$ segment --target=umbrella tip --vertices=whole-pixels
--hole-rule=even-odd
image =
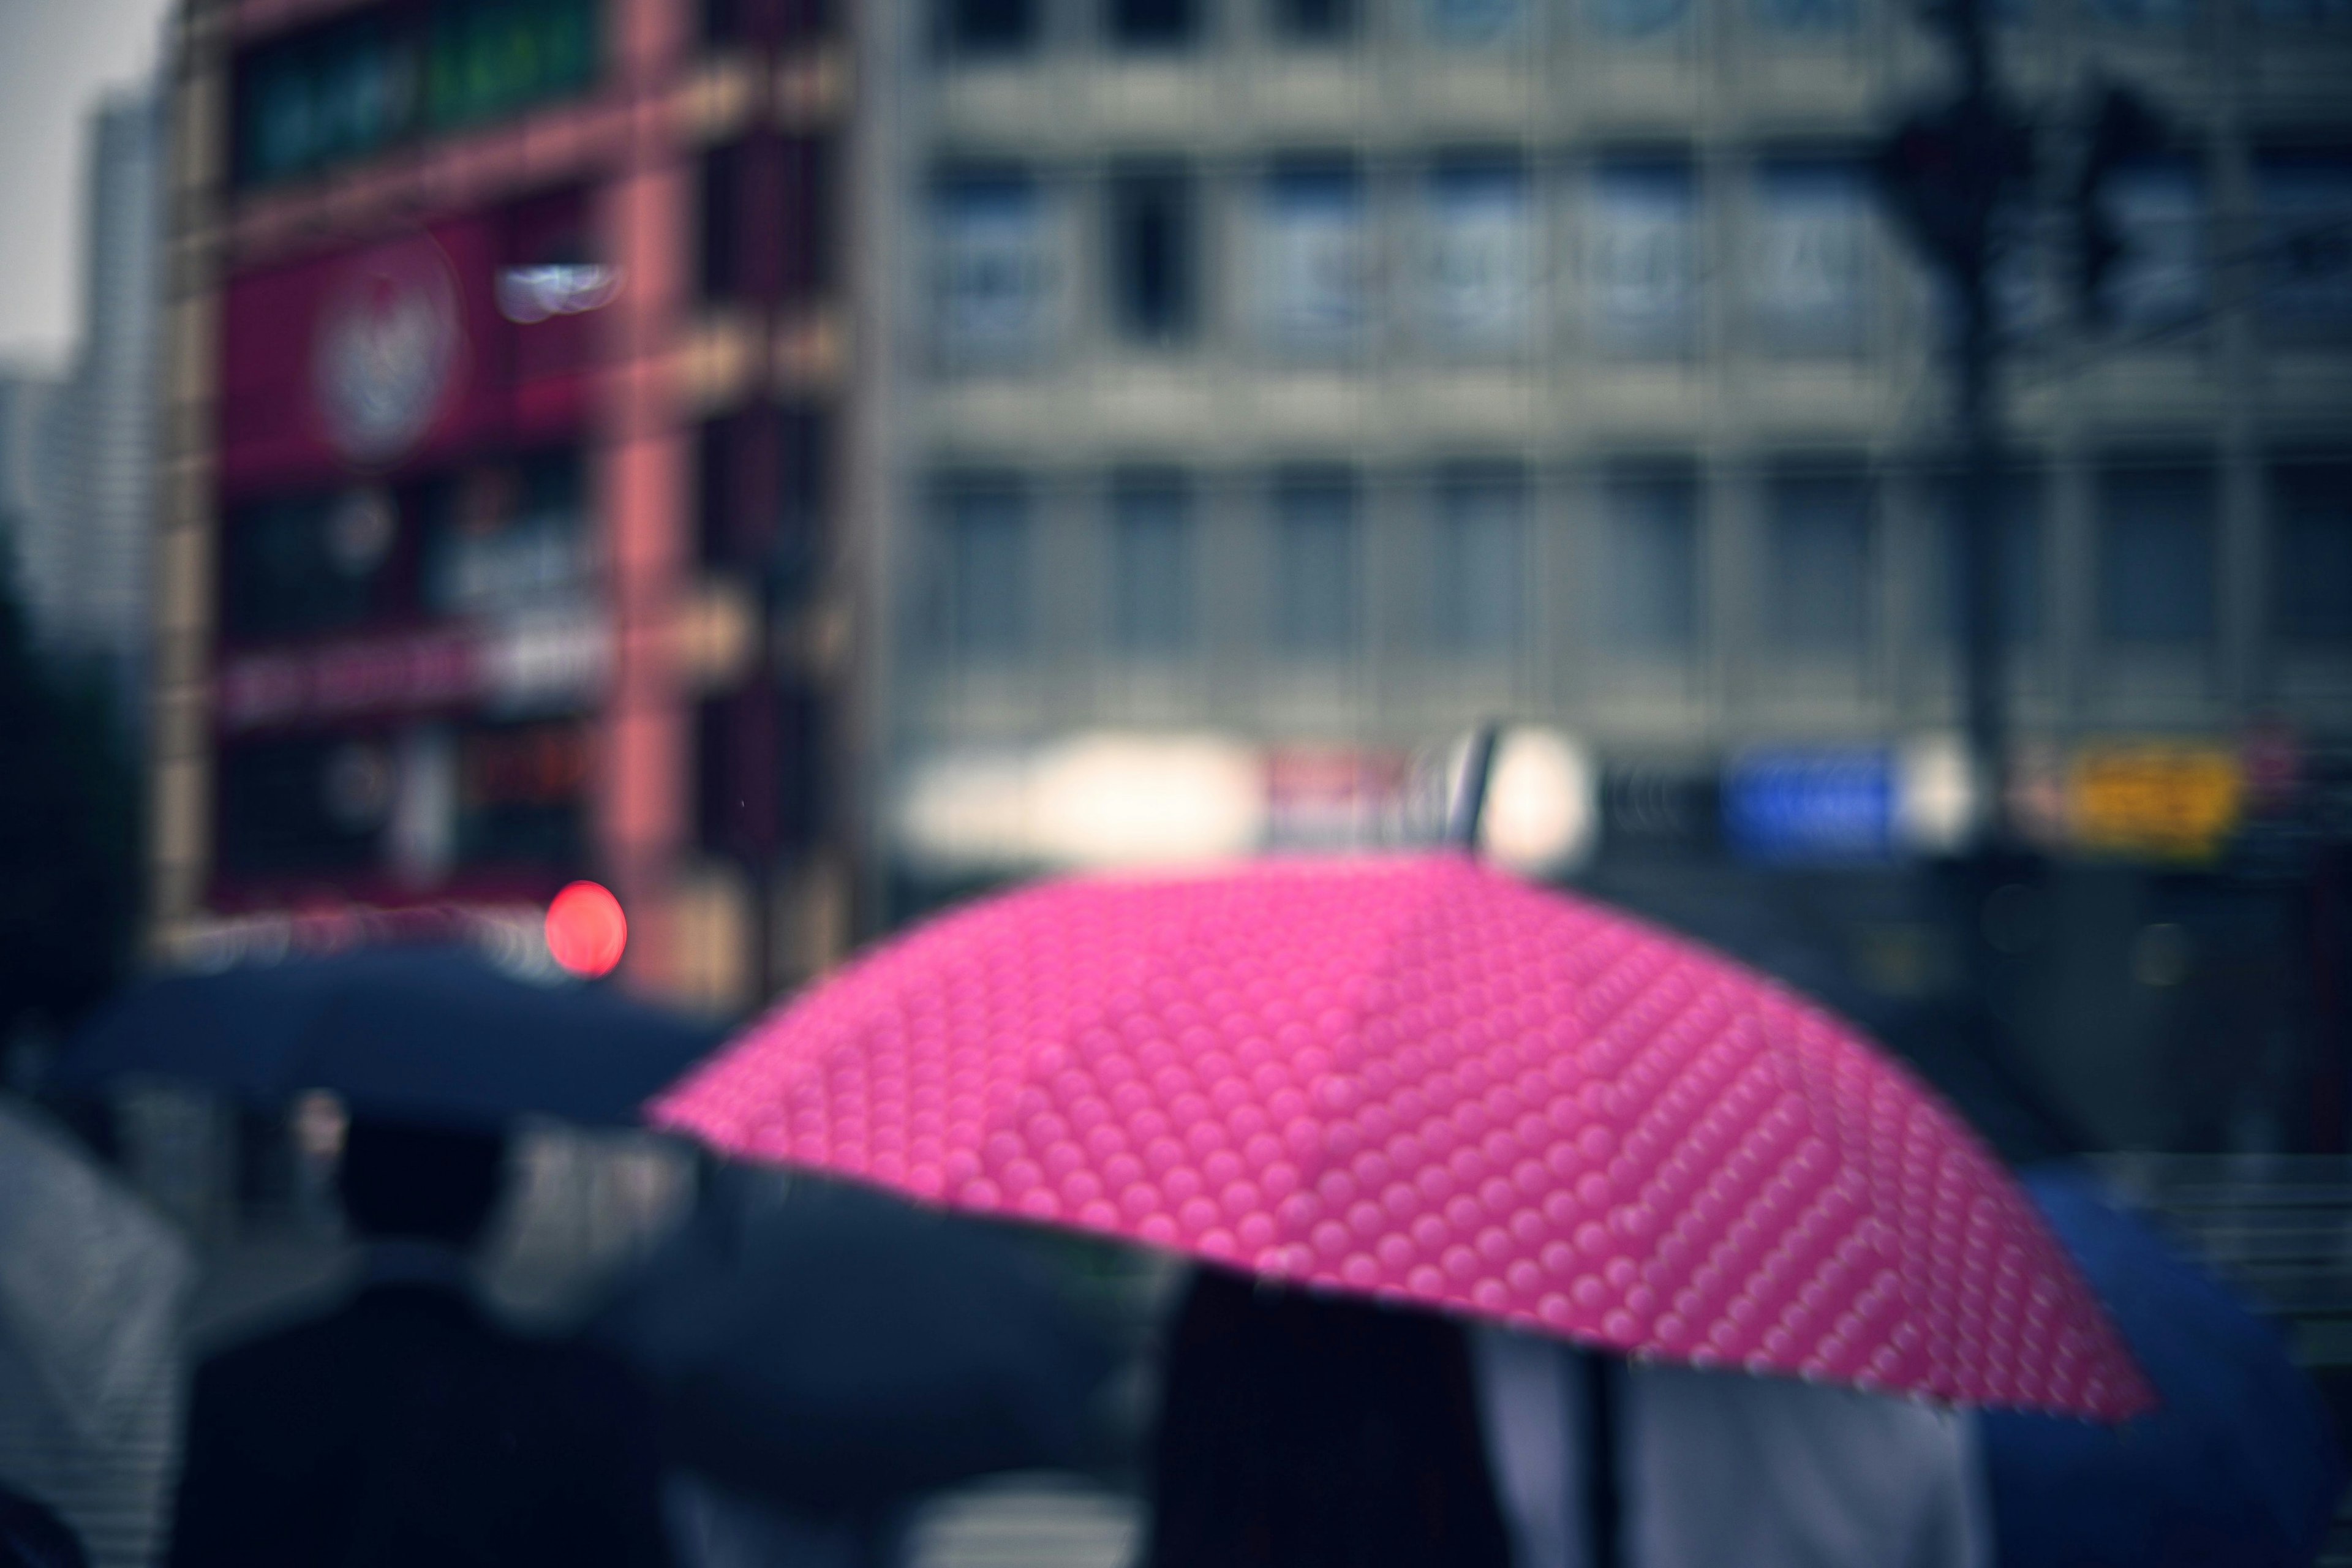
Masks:
[[[1475,852],[1492,766],[1501,729],[1494,721],[1482,721],[1473,731],[1448,825],[1445,841],[1449,846],[1471,854]]]

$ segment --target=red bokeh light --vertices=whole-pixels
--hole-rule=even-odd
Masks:
[[[545,919],[545,937],[550,953],[558,964],[570,972],[591,978],[606,974],[618,964],[627,943],[627,921],[617,898],[603,886],[585,880],[567,885],[551,900]]]

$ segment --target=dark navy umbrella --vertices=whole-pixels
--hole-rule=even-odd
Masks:
[[[721,1167],[697,1217],[653,1258],[593,1330],[635,1363],[661,1401],[669,1456],[737,1490],[818,1514],[869,1514],[902,1499],[992,1472],[1084,1466],[1094,1445],[1093,1399],[1115,1359],[1105,1334],[1068,1300],[1041,1259],[986,1223],[932,1212],[859,1188]]]
[[[460,1124],[495,1124],[530,1111],[585,1123],[634,1124],[639,1104],[719,1042],[719,1029],[625,997],[603,984],[518,979],[467,948],[387,947],[150,980],[112,1002],[78,1036],[53,1071],[55,1088],[89,1090],[120,1077],[144,1074],[202,1084],[257,1104],[276,1105],[304,1090],[331,1089],[362,1114]]]
[[[2326,1408],[2276,1333],[2210,1278],[2185,1261],[2141,1221],[2109,1205],[2088,1176],[2061,1166],[2027,1173],[2026,1185],[2104,1301],[2164,1403],[2156,1413],[2116,1428],[2004,1412],[1981,1416],[2001,1568],[2305,1568],[2316,1559],[2345,1481],[2345,1470]]]

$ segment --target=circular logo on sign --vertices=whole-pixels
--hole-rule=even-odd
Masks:
[[[312,370],[316,400],[328,439],[343,456],[370,468],[387,464],[405,454],[432,427],[457,380],[465,345],[457,292],[447,262],[433,241],[421,237],[369,252],[354,259],[326,296],[314,341]]]

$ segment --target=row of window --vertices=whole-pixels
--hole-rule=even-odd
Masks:
[[[936,46],[951,58],[1001,58],[1035,51],[1046,37],[1046,0],[941,0],[933,16]],[[1193,48],[1219,33],[1221,19],[1212,0],[1102,0],[1089,8],[1088,25],[1108,47],[1123,51],[1155,52]],[[1451,47],[1506,46],[1524,41],[1537,26],[1547,0],[1399,0],[1400,22],[1435,44]],[[1338,46],[1361,39],[1371,29],[1373,0],[1250,0],[1244,15],[1234,16],[1228,26],[1253,26],[1276,41],[1302,46]],[[1701,0],[1564,0],[1563,9],[1581,26],[1608,38],[1642,39],[1668,37],[1696,26]],[[1738,15],[1761,33],[1836,38],[1860,30],[1863,0],[1735,0]],[[2180,27],[2200,19],[2201,0],[2081,0],[2080,12],[2093,23],[2126,27]],[[2260,23],[2287,26],[2334,26],[2352,22],[2352,11],[2339,0],[2247,0],[2247,14]],[[1991,9],[2003,23],[2030,23],[2038,8],[2032,0],[1993,0]]]
[[[544,605],[569,605],[592,589],[595,571],[583,465],[577,450],[561,449],[510,462],[487,462],[390,487],[368,483],[247,503],[232,511],[224,536],[223,633],[231,641],[268,642],[331,633],[374,624],[505,614]]]
[[[236,63],[234,166],[240,180],[252,184],[312,173],[361,158],[402,141],[482,121],[583,89],[593,80],[599,64],[600,0],[414,0],[406,5],[383,5],[259,45]]]
[[[1201,650],[1209,633],[1208,595],[1231,584],[1264,584],[1256,636],[1275,656],[1323,660],[1349,658],[1365,641],[1367,479],[1343,464],[1286,467],[1244,489],[1246,528],[1227,534],[1250,558],[1210,562],[1202,486],[1180,468],[1122,468],[1099,486],[1100,637],[1110,649],[1143,659],[1181,658]],[[1753,605],[1769,647],[1799,658],[1859,658],[1873,642],[1884,606],[1885,481],[1856,468],[1803,467],[1766,478]],[[1412,482],[1418,554],[1400,569],[1418,597],[1418,633],[1431,653],[1504,658],[1521,647],[1531,619],[1550,608],[1534,597],[1538,486],[1520,467],[1464,462]],[[2101,642],[2126,649],[2193,653],[2210,648],[2218,628],[2218,489],[2211,468],[2123,467],[2101,472],[2095,487],[2094,628]],[[1616,470],[1576,500],[1594,548],[1576,552],[1591,580],[1595,633],[1608,651],[1641,661],[1688,661],[1705,645],[1708,572],[1706,489],[1691,465],[1652,464]],[[978,663],[1022,657],[1037,646],[1041,552],[1036,489],[1016,474],[963,474],[942,481],[934,496],[929,630],[937,653]],[[2352,655],[2352,464],[2276,464],[2267,476],[2272,636],[2284,647]],[[2004,627],[2022,646],[2047,636],[2045,472],[2020,471],[2000,491]],[[1938,521],[1937,552],[1902,585],[1905,620],[1947,638],[1957,623],[1957,490],[1948,479],[1924,479],[1914,497]]]
[[[1444,354],[1507,358],[1528,353],[1549,306],[1581,321],[1595,349],[1630,358],[1685,356],[1697,350],[1709,289],[1728,285],[1742,321],[1758,344],[1780,353],[1853,353],[1867,346],[1874,312],[1874,192],[1859,162],[1827,156],[1760,156],[1717,193],[1689,158],[1654,153],[1600,156],[1547,181],[1516,153],[1450,153],[1418,169],[1375,172],[1344,153],[1280,156],[1255,173],[1213,179],[1181,159],[1120,161],[1097,184],[1045,176],[1019,164],[948,167],[929,187],[931,321],[936,352],[949,368],[1014,368],[1052,355],[1080,313],[1072,280],[1091,271],[1103,281],[1102,314],[1113,333],[1136,344],[1175,347],[1198,336],[1211,314],[1218,256],[1234,257],[1233,304],[1251,333],[1278,353],[1327,358],[1360,353],[1381,327]],[[2118,172],[2106,193],[2125,248],[2105,283],[2106,319],[2126,330],[2169,324],[2206,308],[2217,263],[2251,265],[2263,318],[2295,340],[2352,332],[2352,153],[2283,149],[2254,160],[2258,243],[2224,251],[2200,166],[2186,159],[2152,159]],[[2014,325],[2032,325],[2054,314],[2042,258],[2020,248],[2000,290]],[[1099,234],[1094,268],[1078,265],[1088,229]],[[1538,209],[1549,196],[1562,212],[1557,230]],[[1093,225],[1077,221],[1081,205],[1098,192]],[[1707,266],[1710,251],[1729,257],[1727,276]]]

